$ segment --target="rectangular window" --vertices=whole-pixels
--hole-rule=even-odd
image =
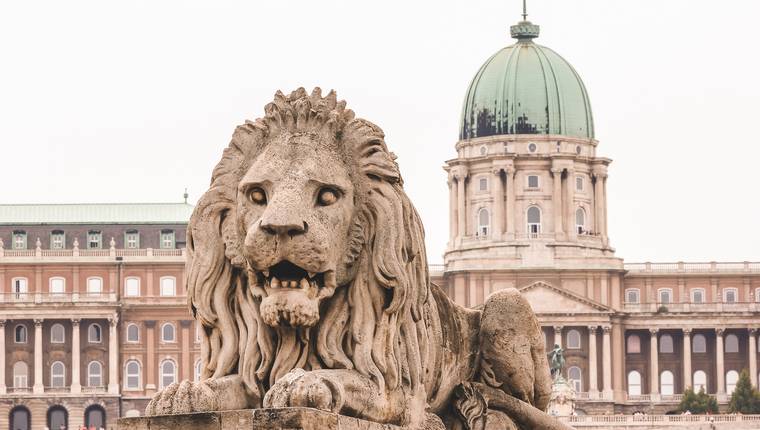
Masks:
[[[139,249],[139,233],[135,230],[128,230],[125,234],[125,249]]]
[[[98,249],[102,248],[102,237],[101,232],[97,231],[89,231],[87,235],[87,247],[90,249]]]
[[[480,178],[479,181],[479,190],[482,191],[487,191],[488,189],[488,182],[487,178]]]
[[[666,305],[671,303],[671,290],[667,289],[664,289],[659,292],[660,303]]]
[[[65,280],[62,278],[50,278],[50,291],[51,295],[63,295],[65,292]]]
[[[132,297],[136,297],[140,295],[140,282],[138,278],[127,278],[125,282],[125,296]]]
[[[173,230],[162,230],[160,240],[160,247],[164,249],[173,249],[175,246],[175,234]]]
[[[737,290],[735,289],[727,289],[725,290],[724,291],[724,302],[727,303],[735,303],[738,301],[737,298]]]
[[[700,289],[694,289],[696,290],[692,290],[692,303],[698,304],[703,303],[704,303],[704,291]]]
[[[87,294],[90,296],[100,296],[102,292],[102,278],[87,278]]]
[[[171,277],[165,277],[160,279],[160,296],[175,296],[176,294],[175,282],[175,278]]]
[[[583,177],[579,176],[577,176],[576,179],[576,189],[577,191],[581,191],[583,190],[584,180],[583,182]]]
[[[27,242],[26,233],[23,231],[13,231],[13,240],[12,249],[27,249]]]
[[[51,233],[50,246],[51,249],[65,249],[65,236],[63,231],[58,230]]]
[[[626,302],[629,303],[634,304],[638,304],[639,302],[639,290],[628,290],[626,293]]]
[[[528,188],[538,188],[539,186],[539,177],[535,175],[529,175],[528,178]]]

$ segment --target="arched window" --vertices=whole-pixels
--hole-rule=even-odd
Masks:
[[[660,338],[660,353],[673,353],[674,351],[673,338],[668,334],[663,334]]]
[[[674,376],[672,372],[666,370],[661,373],[660,377],[661,395],[674,395]]]
[[[96,361],[91,361],[88,365],[88,387],[100,387],[104,385],[102,379],[102,366],[100,362]]]
[[[57,361],[52,363],[51,367],[51,371],[50,382],[51,387],[60,388],[65,387],[65,366],[61,361]]]
[[[527,209],[527,232],[531,237],[536,237],[540,234],[541,230],[541,212],[539,208],[535,206],[533,206]]]
[[[490,224],[490,220],[489,211],[485,208],[481,208],[478,212],[478,236],[488,236],[489,232]]]
[[[88,342],[93,343],[102,343],[102,329],[100,325],[94,323],[89,325],[88,330]]]
[[[22,406],[16,406],[11,410],[10,415],[10,430],[31,430],[31,415],[29,411],[26,407]]]
[[[165,342],[175,342],[176,337],[175,336],[175,328],[173,324],[171,323],[166,323],[162,326],[161,330],[162,336],[162,341]]]
[[[160,368],[160,378],[161,384],[160,388],[165,388],[172,384],[176,381],[176,368],[175,363],[171,360],[167,359],[162,362]]]
[[[51,336],[50,343],[65,343],[65,330],[62,324],[56,323],[51,328],[50,336]]]
[[[200,359],[195,362],[194,370],[195,369],[194,379],[196,382],[200,381],[202,372],[202,362]]]
[[[739,378],[739,373],[734,370],[729,370],[726,374],[726,393],[730,395],[734,392],[737,383]]]
[[[65,279],[61,277],[54,277],[49,279],[49,291],[51,295],[59,296],[65,294]]]
[[[639,289],[628,289],[625,296],[626,298],[626,303],[635,304],[641,303],[640,302],[640,293]]]
[[[725,341],[725,353],[739,353],[739,342],[738,337],[734,334],[727,334]]]
[[[567,336],[567,349],[581,349],[581,336],[579,331],[573,329],[568,331]]]
[[[637,334],[632,334],[627,337],[627,352],[631,354],[636,354],[641,353],[641,345],[640,338]]]
[[[160,296],[176,296],[176,281],[174,277],[162,277],[160,280]]]
[[[91,277],[87,279],[87,296],[101,296],[103,287],[103,282],[102,278],[98,277]]]
[[[27,298],[28,288],[28,282],[26,278],[12,278],[12,299],[18,301],[22,301]]]
[[[68,429],[68,414],[67,410],[63,407],[58,405],[51,407],[48,411],[47,415],[48,427],[50,429]]]
[[[658,290],[659,303],[665,305],[670,304],[672,300],[672,290],[668,288],[665,288]]]
[[[20,324],[14,327],[14,335],[15,343],[27,343],[28,339],[27,330],[26,326],[22,324]]]
[[[704,289],[700,288],[696,288],[698,289],[692,289],[691,294],[691,299],[692,303],[697,303],[697,304],[705,302],[704,297],[705,299],[705,294]]]
[[[141,388],[141,367],[139,363],[135,360],[131,360],[126,363],[125,367],[126,383],[126,388],[134,390]]]
[[[98,429],[106,427],[106,416],[105,411],[103,407],[99,405],[92,405],[85,410],[85,425],[88,429],[93,428]]]
[[[694,372],[693,379],[694,392],[698,392],[701,390],[707,391],[707,377],[705,372],[701,370],[697,370],[699,371]]]
[[[582,392],[582,373],[580,368],[576,366],[571,366],[573,367],[568,368],[567,374],[568,376],[568,380],[572,385],[576,392]]]
[[[13,386],[16,388],[28,388],[28,366],[24,361],[19,361],[13,364]]]
[[[706,339],[704,335],[700,334],[696,334],[693,339],[692,346],[692,351],[695,353],[706,353],[707,351],[706,343]]]
[[[127,342],[139,342],[139,328],[136,324],[132,323],[131,323],[127,325]]]
[[[140,296],[140,279],[135,277],[130,277],[125,279],[125,290],[124,295],[128,297],[136,297]]]
[[[575,215],[576,219],[576,230],[578,234],[582,234],[586,232],[585,223],[585,212],[583,208],[578,208],[576,211]]]
[[[641,378],[641,374],[637,371],[631,371],[628,375],[628,396],[640,396],[642,391]]]
[[[723,294],[724,302],[727,303],[736,303],[738,300],[738,290],[735,288],[727,288],[723,290]]]

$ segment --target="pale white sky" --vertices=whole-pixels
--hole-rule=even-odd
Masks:
[[[335,89],[357,114],[383,127],[389,147],[398,154],[407,190],[426,224],[429,261],[440,262],[448,234],[447,191],[443,161],[453,157],[463,96],[470,79],[492,53],[511,42],[507,28],[519,19],[521,1],[271,1],[263,2],[131,1],[68,1],[3,2],[0,14],[0,203],[179,201],[186,186],[193,202],[207,187],[211,171],[237,124],[260,116],[276,90],[289,91],[297,87]],[[529,19],[542,27],[538,42],[556,50],[576,68],[589,90],[601,155],[612,158],[609,183],[609,230],[613,245],[626,261],[760,260],[760,77],[759,34],[760,2],[743,0],[704,1],[688,0],[529,0]]]

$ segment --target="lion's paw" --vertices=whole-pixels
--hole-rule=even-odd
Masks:
[[[268,408],[287,407],[310,407],[336,413],[339,413],[343,405],[343,386],[337,381],[333,381],[329,374],[318,371],[305,371],[301,369],[294,369],[278,380],[275,384],[266,394],[264,398],[264,407]]]
[[[197,383],[186,380],[172,384],[155,394],[146,408],[145,414],[149,416],[153,415],[182,414],[188,413],[237,409],[252,407],[257,405],[256,397],[247,392],[239,377],[234,375],[224,377],[208,379]]]

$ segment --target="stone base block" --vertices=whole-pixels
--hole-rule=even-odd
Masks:
[[[393,425],[384,425],[309,408],[274,408],[272,409],[261,409],[195,413],[179,415],[170,415],[146,417],[122,418],[118,420],[117,429],[122,430],[401,430],[401,427]]]

